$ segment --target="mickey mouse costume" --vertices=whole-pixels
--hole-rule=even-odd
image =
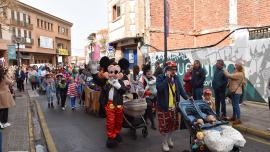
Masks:
[[[119,65],[118,66],[116,62],[112,62],[108,67],[106,71],[107,72],[103,72],[105,71],[104,66],[101,72],[97,75],[94,74],[93,77],[95,81],[101,84],[102,83],[103,84],[102,91],[100,98],[100,103],[101,101],[103,106],[104,105],[106,113],[106,132],[108,137],[106,145],[108,148],[112,148],[117,146],[119,141],[120,143],[122,140],[121,136],[119,134],[121,130],[123,121],[123,94],[125,93],[126,89],[124,82],[120,79],[122,79],[121,69]]]

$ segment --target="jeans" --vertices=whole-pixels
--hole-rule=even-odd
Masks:
[[[202,100],[203,88],[193,88],[192,91],[194,101],[195,100]]]
[[[74,108],[75,108],[76,97],[70,97],[71,107]]]
[[[225,95],[225,90],[217,90],[219,89],[215,90],[214,89],[215,97],[216,114],[220,117],[220,107],[221,105],[221,110],[222,116],[226,117],[226,110]]]
[[[53,103],[53,96],[47,96],[47,99],[48,103]]]
[[[61,92],[60,94],[61,98],[61,106],[62,108],[65,107],[66,101],[67,96],[65,92]]]
[[[37,83],[35,82],[31,82],[31,84],[32,90],[36,90]]]
[[[56,94],[57,102],[60,102],[61,94],[60,96],[60,92],[57,88],[56,90]]]
[[[233,113],[233,117],[236,119],[240,119],[240,107],[239,103],[241,95],[242,94],[234,94],[232,98]]]

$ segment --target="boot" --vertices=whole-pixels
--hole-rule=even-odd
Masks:
[[[50,102],[49,104],[48,102],[48,108],[52,107],[51,106]]]
[[[106,144],[107,148],[113,148],[117,146],[118,144],[116,140],[112,138],[108,138]]]
[[[233,125],[238,125],[242,123],[240,120],[241,119],[235,119],[237,120],[233,121]]]
[[[51,108],[54,108],[53,101],[51,104]]]

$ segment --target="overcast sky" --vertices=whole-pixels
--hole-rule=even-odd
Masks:
[[[22,2],[32,6],[46,12],[71,22],[73,23],[72,32],[72,51],[81,54],[79,51],[84,49],[85,44],[86,46],[87,40],[86,42],[87,37],[90,33],[95,32],[103,28],[107,28],[107,0],[19,0]]]

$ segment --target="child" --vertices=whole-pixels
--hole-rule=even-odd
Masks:
[[[212,91],[209,89],[205,89],[203,92],[203,100],[208,103],[211,109],[215,111],[215,101],[213,97],[212,96]]]
[[[83,104],[82,99],[82,93],[84,88],[83,81],[82,80],[78,80],[77,84],[78,83],[77,93],[78,92],[79,103],[82,107]]]
[[[65,110],[65,106],[67,94],[67,86],[66,81],[63,77],[62,79],[58,85],[59,87],[60,96],[61,100],[61,106],[62,110]]]
[[[68,92],[67,93],[70,97],[71,106],[73,111],[75,110],[75,106],[77,94],[78,94],[77,90],[77,86],[75,82],[74,83],[74,78],[70,77],[70,83],[68,87]]]
[[[47,76],[47,79],[45,83],[45,87],[48,103],[48,108],[54,108],[53,101],[53,99],[55,91],[55,86],[54,81],[51,77],[52,75],[50,74],[45,75]]]

